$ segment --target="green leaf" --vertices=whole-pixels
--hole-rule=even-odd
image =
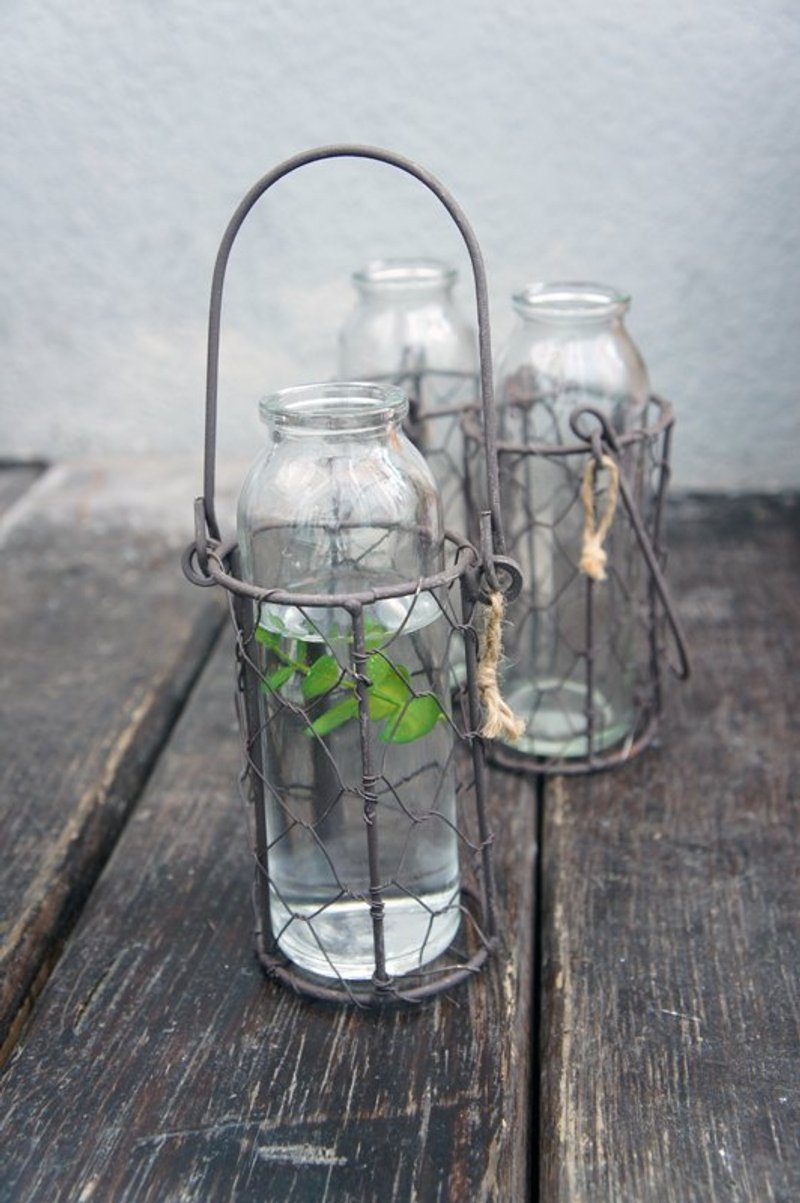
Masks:
[[[366,675],[373,685],[378,685],[389,675],[394,671],[393,665],[384,656],[372,653],[367,659],[366,664]]]
[[[366,660],[366,674],[373,686],[382,687],[387,681],[400,679],[410,685],[410,673],[403,665],[394,664],[386,655],[374,653]]]
[[[365,634],[365,645],[368,650],[380,647],[382,643],[386,640],[388,633],[386,627],[381,623],[366,613],[364,626]]]
[[[303,696],[307,699],[312,699],[328,692],[337,686],[342,680],[342,670],[334,656],[327,654],[322,656],[313,663],[304,678],[301,685]]]
[[[394,664],[384,656],[373,654],[367,661],[367,675],[371,683],[367,690],[369,716],[376,721],[397,714],[413,695],[410,685],[410,673],[402,666]]]
[[[311,725],[308,733],[323,737],[358,715],[358,701],[354,694],[335,705],[316,718]]]
[[[385,743],[408,743],[427,735],[439,720],[445,715],[437,698],[431,694],[425,694],[414,698],[399,712],[398,717],[387,722],[380,734],[380,740]]]
[[[382,653],[373,653],[366,660],[365,674],[370,683],[366,689],[369,718],[374,721],[386,720],[378,738],[385,743],[408,743],[426,736],[444,715],[441,705],[433,694],[414,695],[409,670],[403,666],[395,664]],[[347,696],[318,716],[311,724],[308,733],[324,737],[349,721],[358,717],[359,707],[354,684],[345,678],[342,668],[331,654],[317,659],[307,671],[302,665],[298,668],[305,673],[301,686],[305,698],[311,700],[329,692],[338,686],[349,691]],[[274,676],[279,677],[284,670],[279,670]]]
[[[278,634],[260,625],[255,628],[255,637],[258,642],[273,649],[277,648],[281,638],[282,637]]]
[[[401,707],[393,699],[384,697],[374,690],[370,689],[367,696],[369,717],[373,720],[378,720],[386,718],[392,715],[397,715]]]
[[[285,684],[294,673],[295,669],[293,665],[288,665],[277,670],[265,678],[260,683],[260,688],[264,693],[268,694],[276,692]]]
[[[392,700],[398,705],[404,703],[412,694],[410,683],[410,674],[403,666],[395,665],[378,657],[370,657],[368,664],[368,675],[371,681],[368,691]],[[377,671],[372,671],[369,665],[373,659],[381,662],[382,667],[376,666]]]
[[[286,636],[281,635],[261,626],[257,626],[255,633],[256,640],[271,651],[286,664],[291,666],[299,671],[305,672],[305,664],[307,648],[305,644],[296,640],[291,640]],[[293,647],[297,649],[300,659],[294,659],[290,653]],[[289,652],[283,648],[288,642]]]

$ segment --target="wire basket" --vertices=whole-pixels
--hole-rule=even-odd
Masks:
[[[370,147],[333,146],[297,155],[264,176],[246,195],[229,223],[218,253],[211,293],[206,410],[204,493],[195,504],[195,540],[184,556],[184,571],[194,583],[226,590],[236,638],[238,704],[243,750],[242,784],[252,819],[256,945],[260,962],[271,977],[310,997],[361,1005],[419,1001],[473,976],[499,945],[487,810],[484,711],[493,701],[484,670],[479,685],[478,660],[484,646],[484,616],[502,590],[510,597],[520,584],[515,566],[504,556],[496,457],[491,435],[483,447],[489,503],[479,523],[480,547],[448,531],[445,569],[431,575],[353,592],[303,593],[245,579],[236,541],[222,539],[214,504],[217,387],[222,291],[228,258],[237,232],[256,201],[285,175],[322,159],[349,157],[380,161],[416,177],[441,201],[461,232],[472,262],[477,308],[485,429],[494,429],[487,291],[481,254],[472,229],[451,195],[427,171],[394,153]],[[388,604],[401,607],[402,620],[393,624],[380,620]],[[291,615],[298,628],[276,626],[275,613]]]
[[[640,425],[622,434],[616,433],[604,412],[588,404],[573,409],[569,421],[573,438],[561,444],[497,441],[498,469],[508,550],[522,565],[527,583],[509,610],[504,689],[512,706],[527,719],[526,733],[516,745],[495,741],[489,754],[493,764],[540,774],[572,775],[618,767],[636,756],[655,739],[663,703],[663,668],[670,636],[676,652],[674,671],[683,680],[690,670],[686,641],[665,581],[664,513],[674,415],[668,402],[652,395]],[[486,436],[476,414],[465,417],[467,443],[482,448]]]

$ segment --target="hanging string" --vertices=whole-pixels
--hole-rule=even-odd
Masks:
[[[593,455],[588,458],[581,485],[581,498],[585,516],[579,569],[595,581],[602,581],[606,579],[607,554],[603,546],[613,520],[619,496],[619,469],[616,460],[605,454],[600,457],[599,466],[608,472],[608,491],[604,510],[598,523],[595,514],[595,487],[598,462]]]
[[[498,591],[493,591],[490,595],[482,631],[477,673],[478,690],[486,716],[480,733],[487,739],[502,737],[509,741],[514,742],[520,739],[525,730],[525,721],[515,714],[501,695],[498,678],[498,671],[501,654],[502,635],[501,631],[505,605],[503,595]]]

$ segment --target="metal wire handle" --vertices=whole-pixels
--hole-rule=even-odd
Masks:
[[[301,152],[278,165],[260,179],[243,198],[226,228],[215,262],[210,301],[207,363],[204,474],[204,494],[196,503],[196,513],[201,514],[206,530],[196,530],[196,555],[202,568],[207,559],[207,535],[218,541],[221,537],[215,509],[215,477],[218,377],[222,293],[227,264],[234,241],[246,217],[258,199],[279,180],[300,168],[318,161],[339,158],[358,158],[382,162],[415,177],[438,198],[459,229],[470,257],[476,295],[481,397],[484,419],[487,492],[493,544],[483,569],[491,588],[499,588],[495,565],[495,553],[501,557],[506,549],[501,517],[487,283],[481,250],[472,227],[455,199],[433,175],[413,161],[391,151],[371,146],[336,144]]]

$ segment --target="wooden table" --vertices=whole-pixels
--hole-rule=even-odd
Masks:
[[[1,1203],[173,1203],[197,1200],[462,1203],[552,1200],[788,1202],[800,1198],[800,1088],[798,996],[800,838],[797,833],[800,597],[799,505],[793,500],[684,498],[672,505],[670,577],[693,650],[694,678],[671,691],[661,746],[613,775],[537,783],[495,771],[492,804],[506,951],[478,980],[416,1010],[367,1015],[301,1000],[265,980],[251,952],[250,856],[235,785],[238,763],[230,645],[218,596],[183,582],[176,557],[189,536],[193,483],[185,465],[130,461],[0,471],[0,545],[3,550],[0,798],[0,963],[0,1035],[6,1067],[0,1083]]]

